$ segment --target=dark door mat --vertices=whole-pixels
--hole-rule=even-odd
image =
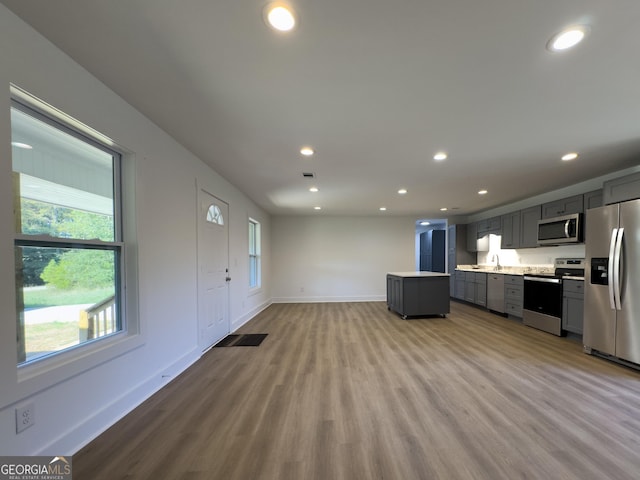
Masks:
[[[225,347],[230,346],[241,336],[237,334],[231,334],[224,338],[214,346],[217,347]]]
[[[243,334],[241,335],[235,334],[229,335],[214,346],[217,347],[246,346],[259,346],[268,334]]]

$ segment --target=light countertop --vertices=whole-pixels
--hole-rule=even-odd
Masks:
[[[505,266],[498,270],[495,269],[495,266],[490,266],[480,265],[476,266],[468,265],[458,265],[456,268],[457,271],[486,273],[493,274],[518,275],[537,274],[545,274],[552,275],[554,272],[554,268],[545,266]],[[561,278],[566,279],[584,281],[584,276],[579,276],[569,275]]]
[[[496,270],[495,265],[458,265],[455,270],[463,271],[467,271],[487,273],[494,273],[512,275],[523,275],[531,273],[540,273],[553,274],[555,269],[552,265],[521,266],[501,266],[500,269]]]
[[[401,277],[449,277],[451,274],[437,272],[421,271],[414,271],[412,272],[388,272],[388,275],[396,276]]]

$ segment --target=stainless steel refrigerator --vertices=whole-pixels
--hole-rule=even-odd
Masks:
[[[585,304],[583,342],[586,352],[603,354],[638,364],[640,364],[640,200],[636,200],[587,210],[585,223],[586,233]]]

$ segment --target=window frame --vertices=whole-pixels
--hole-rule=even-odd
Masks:
[[[114,195],[118,203],[117,208],[121,215],[117,225],[121,243],[119,284],[115,287],[122,292],[120,309],[122,328],[119,332],[44,357],[40,360],[17,365],[18,351],[18,342],[13,343],[14,347],[1,355],[3,361],[0,367],[0,382],[8,388],[0,389],[0,408],[80,374],[123,355],[145,344],[143,323],[139,315],[138,282],[138,257],[135,198],[136,172],[136,154],[63,112],[16,86],[10,84],[10,100],[5,105],[10,108],[14,100],[93,140],[120,154],[119,170],[120,182]],[[18,312],[14,302],[14,320],[1,330],[16,337]],[[15,228],[11,228],[10,238],[13,253],[18,235]],[[11,283],[11,297],[16,298],[17,286]],[[11,176],[4,184],[13,190]],[[7,363],[12,359],[13,369]],[[15,269],[11,277],[15,278]]]
[[[260,290],[262,286],[261,249],[261,225],[259,221],[249,216],[248,223],[248,284],[250,292],[256,292]],[[254,265],[255,267],[255,284],[252,283]]]
[[[16,231],[21,222],[16,218],[16,228],[14,232],[14,250],[17,254],[18,247],[36,247],[67,248],[79,251],[88,250],[113,251],[115,258],[114,286],[116,303],[116,331],[109,335],[118,335],[125,327],[125,322],[122,314],[125,300],[123,287],[122,274],[124,270],[124,261],[122,235],[123,231],[122,227],[121,176],[121,170],[122,154],[116,150],[109,147],[75,130],[59,120],[47,115],[36,107],[12,98],[10,110],[17,110],[30,117],[111,156],[112,162],[113,218],[113,241],[105,241],[96,239],[88,240],[76,238],[57,237],[39,234],[33,235],[20,233]],[[63,351],[76,348],[86,343],[100,341],[104,337],[99,337],[62,350],[50,352],[45,355],[29,360],[25,358],[20,360],[20,352],[17,357],[19,367],[25,366],[34,362],[45,361],[49,358],[59,354]],[[18,351],[23,353],[25,346],[24,323],[19,320],[20,312],[16,312]],[[21,201],[17,197],[14,191],[14,201]],[[14,293],[18,295],[18,284]]]

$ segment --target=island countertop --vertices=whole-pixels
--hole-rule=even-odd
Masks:
[[[411,272],[389,272],[386,274],[399,277],[409,278],[432,277],[449,277],[451,274],[437,272],[423,271],[415,271]]]

